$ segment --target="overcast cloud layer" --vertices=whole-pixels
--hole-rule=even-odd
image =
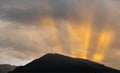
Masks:
[[[51,17],[55,18],[58,22],[62,20],[66,21],[70,19],[71,19],[76,22],[81,21],[84,16],[82,15],[87,15],[85,14],[90,13],[86,11],[90,9],[89,8],[94,2],[94,16],[93,27],[97,30],[93,32],[99,31],[103,28],[106,23],[106,20],[109,25],[109,26],[113,26],[116,33],[115,34],[114,40],[109,48],[106,53],[104,61],[101,63],[104,63],[113,67],[120,69],[120,66],[117,66],[120,64],[119,60],[120,61],[120,37],[120,10],[120,1],[118,0],[0,0],[0,63],[8,63],[18,65],[24,64],[49,52],[53,52],[51,48],[51,46],[55,44],[53,40],[53,43],[50,38],[53,31],[48,27],[47,29],[42,27],[41,19],[45,17]],[[58,23],[57,26],[58,31],[59,35],[63,34],[60,37],[63,46],[62,46],[68,55],[69,55],[69,42],[67,37],[66,24],[64,23]],[[90,51],[91,53],[93,52],[91,51]],[[14,62],[18,61],[17,62],[17,63]]]

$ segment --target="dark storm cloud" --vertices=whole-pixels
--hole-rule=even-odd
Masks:
[[[2,19],[8,21],[22,23],[24,24],[29,23],[27,24],[34,23],[39,23],[40,19],[41,18],[45,16],[49,16],[60,19],[58,18],[66,19],[66,20],[70,18],[71,18],[71,19],[76,21],[76,20],[80,21],[82,19],[83,15],[87,15],[86,12],[90,12],[85,10],[89,10],[90,6],[89,7],[90,3],[92,6],[92,0],[91,2],[87,0],[74,0],[76,1],[70,0],[43,0],[45,1],[38,0],[32,1],[34,0],[28,0],[30,1],[24,0],[26,1],[22,0],[21,1],[15,0],[10,0],[12,1],[7,0],[3,1],[1,0],[2,4],[0,10],[1,8],[0,17],[1,15],[0,19]],[[106,7],[103,1],[101,0],[102,1],[97,1],[97,5],[98,4],[96,9],[97,9],[95,13],[96,13],[95,18],[97,23],[94,24],[97,25],[99,28],[99,25],[103,25],[104,21],[107,16],[106,17],[107,12],[106,11]]]
[[[51,7],[53,11],[52,11],[54,16],[57,17],[62,18],[60,17],[64,18],[63,17],[65,18],[67,14],[67,0],[48,0],[48,2]]]
[[[1,9],[0,16],[1,16],[0,19],[13,22],[24,23],[38,22],[40,18],[44,17],[45,16],[51,16],[57,18],[65,17],[66,13],[66,9],[65,5],[66,5],[64,0],[54,0],[48,1],[50,0],[43,1],[39,1],[38,0],[36,1],[36,5],[34,5],[34,2],[31,0],[27,3],[24,3],[24,1],[21,1],[12,0],[12,2],[5,0],[7,1],[3,1],[3,4],[1,6],[0,11]],[[21,5],[19,8],[18,6],[20,5],[21,3]],[[1,0],[0,2],[2,2]],[[33,4],[31,3],[33,2]],[[9,2],[11,3],[8,3]],[[20,4],[19,3],[20,1]],[[37,3],[38,2],[38,5]],[[14,3],[16,4],[13,4]]]
[[[85,5],[87,4],[83,3],[83,4],[81,3],[85,1],[81,0],[82,1],[77,0],[75,1],[69,0],[46,0],[42,1],[40,0],[36,0],[36,2],[32,0],[28,1],[27,0],[23,1],[23,0],[20,1],[16,0],[10,0],[12,1],[5,0],[7,1],[3,1],[3,4],[1,3],[0,12],[0,19],[13,22],[24,23],[22,24],[29,23],[35,23],[39,22],[40,18],[47,16],[50,16],[56,18],[68,19],[70,16],[73,20],[80,19],[80,11],[77,11],[82,9],[84,8],[80,8]],[[79,3],[81,5],[78,5],[78,1]],[[1,0],[0,3],[1,2],[2,2]]]
[[[38,21],[39,17],[39,10],[35,8],[23,9],[14,8],[10,8],[10,9],[5,10],[3,16],[2,14],[2,19],[5,20],[6,20],[14,22],[23,23],[32,23]]]

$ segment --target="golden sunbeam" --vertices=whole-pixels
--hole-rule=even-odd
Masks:
[[[87,59],[88,51],[90,47],[90,44],[92,32],[93,28],[92,28],[94,13],[94,2],[92,6],[91,4],[90,10],[89,8],[88,11],[85,11],[90,13],[86,13],[82,20],[80,24],[79,33],[80,36],[78,37],[82,39],[81,45],[82,43],[81,53],[82,51],[81,57],[85,59]]]
[[[71,44],[71,56],[73,57],[77,57],[87,59],[87,56],[90,43],[91,34],[92,30],[91,32],[91,26],[86,27],[86,25],[83,25],[75,24],[72,22],[68,22],[68,27],[69,35],[71,43],[70,46]]]
[[[71,50],[70,48],[71,56],[74,57],[79,57],[80,53],[80,48],[82,47],[78,46],[80,43],[80,39],[77,32],[77,26],[76,24],[75,26],[73,22],[68,22],[68,29],[70,40]]]
[[[63,54],[64,54],[62,49],[61,49],[60,45],[56,45],[52,47],[54,52],[56,53]]]
[[[82,40],[81,44],[82,43],[83,43],[82,46],[81,50],[83,55],[81,56],[86,59],[87,59],[88,50],[90,45],[91,35],[92,32],[91,25],[86,25],[86,27],[85,25],[81,31],[83,31],[80,35],[80,37]]]
[[[71,56],[76,57],[87,59],[89,57],[87,57],[90,44],[92,31],[93,18],[94,10],[94,4],[92,5],[91,6],[88,10],[86,10],[87,13],[85,15],[84,14],[82,19],[81,22],[77,22],[71,21],[69,19],[68,24],[68,31],[71,43],[70,46],[71,44]]]
[[[100,62],[103,60],[105,51],[108,49],[111,43],[114,36],[114,31],[107,29],[106,29],[102,32],[101,32],[98,43],[97,47],[95,51],[95,53],[93,57],[93,61]]]
[[[70,36],[70,40],[74,40],[75,41],[76,39],[77,43],[77,46],[75,42],[75,46],[74,44],[75,47],[72,47],[72,50],[70,51],[75,53],[73,54],[72,52],[72,56],[76,55],[75,56],[75,57],[79,57],[82,58],[87,59],[88,52],[90,44],[92,31],[93,17],[93,13],[92,12],[94,11],[90,11],[90,12],[87,17],[86,15],[85,15],[82,21],[78,23],[74,24],[76,23],[72,23],[72,25],[70,22],[68,27],[69,31],[68,29]],[[77,50],[74,48],[79,48]],[[77,51],[77,55],[76,53]]]
[[[51,47],[53,51],[53,52],[63,54],[63,50],[61,49],[61,45],[59,39],[58,33],[59,29],[58,31],[56,27],[56,22],[54,18],[50,17],[45,17],[41,19],[41,22],[44,28],[45,27],[46,28],[47,27],[52,30],[50,34],[51,35],[50,39],[53,40],[51,42],[55,43],[51,45],[53,46]]]

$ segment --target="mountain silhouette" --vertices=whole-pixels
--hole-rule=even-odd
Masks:
[[[54,54],[48,53],[50,54],[47,54],[38,59],[35,60],[29,63],[24,66],[17,67],[14,71],[8,72],[11,73],[28,73],[33,72],[31,73],[35,72],[33,73],[37,72],[35,73],[50,72],[78,72],[82,73],[80,72],[85,73],[120,73],[120,71],[109,67],[103,66],[105,65],[100,64],[87,60],[78,58],[74,58],[66,56],[59,54]]]
[[[10,71],[14,70],[16,66],[11,65],[7,64],[0,64],[0,73],[8,73]]]

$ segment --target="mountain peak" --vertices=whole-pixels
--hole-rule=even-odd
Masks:
[[[26,72],[84,72],[88,73],[90,72],[97,73],[95,72],[106,73],[104,72],[113,73],[120,72],[120,71],[107,67],[101,64],[95,63],[91,61],[83,59],[77,58],[78,59],[67,56],[65,56],[60,54],[54,53],[49,53],[41,57],[40,58],[33,61],[25,65],[26,66],[16,68],[13,72],[9,72],[11,73]]]
[[[45,55],[41,57],[53,56],[64,56],[64,55],[56,53],[48,53]]]
[[[63,57],[72,58],[72,57],[67,56],[57,53],[47,53],[47,54],[41,57],[40,56],[40,60],[42,58],[56,58],[59,57],[57,58]]]

